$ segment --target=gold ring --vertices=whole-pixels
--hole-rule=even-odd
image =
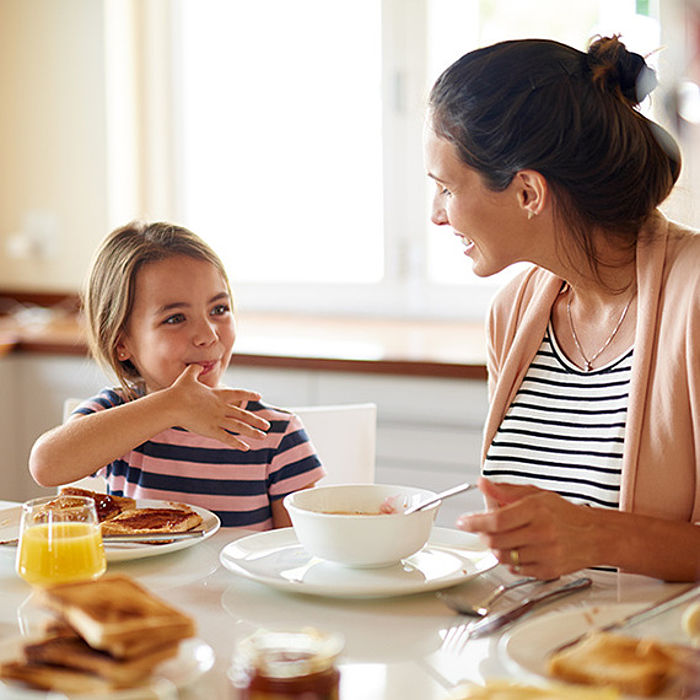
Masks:
[[[518,550],[514,548],[510,550],[509,557],[510,555],[510,561],[514,569],[520,569],[520,558]]]

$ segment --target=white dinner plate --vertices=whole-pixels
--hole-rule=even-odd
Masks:
[[[200,527],[205,532],[201,537],[179,540],[166,544],[155,545],[139,543],[116,543],[110,544],[105,541],[105,551],[107,562],[113,562],[130,560],[159,555],[190,547],[214,535],[220,527],[220,520],[216,514],[202,507],[190,505],[203,519]],[[18,538],[21,512],[21,505],[8,509],[0,510],[0,541]],[[168,507],[171,502],[160,500],[143,499],[135,501],[138,508],[159,508]],[[16,546],[0,545],[0,552],[10,553],[12,557],[16,555]]]
[[[137,687],[115,691],[104,694],[71,694],[69,698],[79,698],[83,700],[102,698],[106,700],[142,700],[146,698],[177,698],[179,689],[185,688],[211,669],[215,660],[214,650],[201,639],[191,638],[182,641],[176,656],[159,664],[148,679]],[[50,698],[58,700],[68,697],[61,693],[31,689],[19,683],[0,680],[0,697],[15,700],[36,700]],[[17,637],[0,641],[0,663],[20,658],[22,645],[27,643],[27,638]]]
[[[619,603],[603,604],[550,612],[517,625],[512,631],[504,636],[502,648],[509,660],[518,667],[513,671],[526,672],[541,677],[548,678],[547,669],[547,662],[550,655],[557,647],[591,630],[610,623],[644,608],[649,603],[640,602],[636,603]]]
[[[221,550],[220,559],[225,567],[237,574],[279,589],[315,595],[349,598],[368,598],[396,596],[435,590],[462,583],[496,566],[498,562],[495,556],[481,544],[477,536],[458,530],[434,527],[426,547],[395,565],[379,568],[350,568],[314,557],[300,545],[292,527],[256,533],[230,543]]]

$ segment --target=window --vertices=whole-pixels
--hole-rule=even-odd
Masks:
[[[330,2],[323,0],[259,0],[255,2],[200,1],[179,3],[180,59],[180,103],[182,126],[182,216],[189,226],[216,239],[217,250],[227,259],[233,281],[240,283],[374,284],[383,277],[383,231],[381,59],[381,7],[373,0]]]
[[[394,314],[481,319],[497,286],[514,273],[510,269],[490,279],[476,279],[458,241],[447,230],[429,223],[430,184],[424,172],[421,141],[425,100],[430,86],[443,69],[467,50],[503,39],[533,36],[552,38],[583,48],[593,34],[619,32],[630,47],[644,54],[659,48],[658,0],[590,0],[581,2],[500,0],[176,0],[165,4],[167,17],[144,13],[147,62],[155,44],[150,34],[171,32],[160,55],[165,76],[156,82],[166,94],[169,108],[147,106],[161,98],[147,87],[140,92],[151,115],[151,136],[142,140],[152,152],[159,142],[171,167],[151,168],[151,189],[156,192],[170,176],[172,190],[158,213],[185,224],[208,240],[224,258],[241,308],[346,313]]]

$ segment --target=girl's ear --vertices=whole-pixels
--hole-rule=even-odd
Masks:
[[[519,205],[527,215],[529,220],[543,212],[548,200],[549,192],[548,184],[545,178],[538,171],[532,170],[522,170],[515,174],[516,190]]]
[[[116,345],[117,355],[117,359],[121,362],[129,360],[131,358],[131,354],[122,338],[120,338]]]

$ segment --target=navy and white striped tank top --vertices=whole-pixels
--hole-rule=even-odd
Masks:
[[[550,323],[542,343],[488,450],[483,470],[484,475],[496,481],[530,484],[556,492],[574,503],[601,507],[618,508],[622,459],[633,352],[632,348],[603,367],[585,373],[569,361],[559,349]]]

